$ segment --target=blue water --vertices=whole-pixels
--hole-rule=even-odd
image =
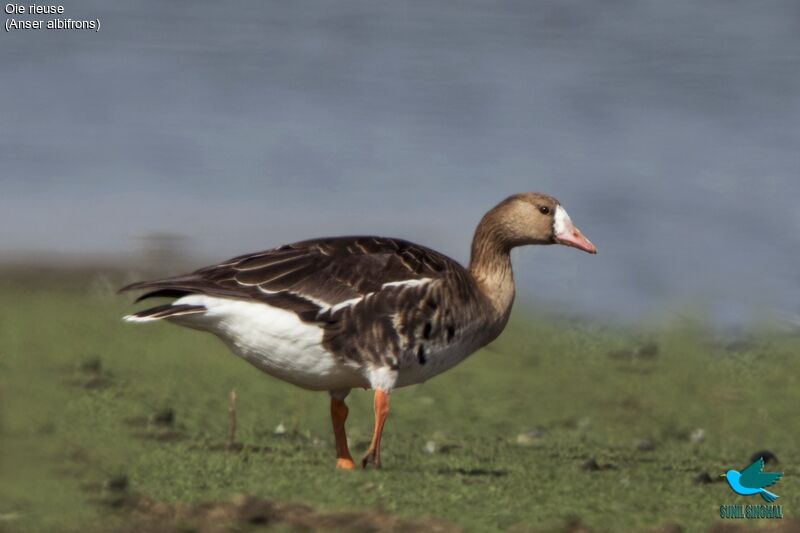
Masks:
[[[722,321],[745,321],[766,310],[795,316],[800,310],[800,53],[800,3],[793,1],[631,1],[549,0],[538,2],[185,2],[143,1],[125,4],[80,0],[65,6],[68,18],[100,18],[101,32],[29,31],[0,34],[0,251],[43,250],[124,255],[136,249],[139,236],[163,230],[189,236],[193,254],[211,260],[318,235],[372,233],[409,238],[466,261],[473,228],[485,210],[510,193],[535,189],[556,195],[601,253],[594,257],[556,246],[514,253],[520,300],[526,306],[633,319],[694,304]]]

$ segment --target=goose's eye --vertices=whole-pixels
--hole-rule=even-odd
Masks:
[[[550,211],[549,207],[545,206],[541,206],[540,205],[539,210],[542,214],[546,215],[550,213]]]

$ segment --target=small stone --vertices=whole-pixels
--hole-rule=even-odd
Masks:
[[[689,438],[690,438],[691,443],[698,445],[704,442],[706,434],[704,428],[695,428],[691,433]]]
[[[283,423],[281,421],[276,427],[273,432],[274,435],[278,436],[282,436],[286,434],[286,429]]]
[[[656,447],[655,443],[649,439],[643,439],[638,442],[636,447],[638,451],[655,451]]]
[[[437,446],[435,442],[431,440],[430,440],[425,443],[424,447],[424,451],[429,454],[433,454],[437,451]]]
[[[516,444],[523,446],[533,446],[541,444],[548,431],[538,428],[533,430],[523,433],[518,434],[516,438]]]

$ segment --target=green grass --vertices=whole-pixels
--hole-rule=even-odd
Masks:
[[[641,531],[673,521],[692,532],[717,522],[720,503],[760,503],[734,495],[724,483],[696,484],[692,480],[703,471],[714,477],[728,468],[745,466],[752,452],[766,448],[777,454],[786,477],[774,487],[787,518],[796,516],[800,495],[799,469],[800,338],[762,334],[728,349],[698,328],[686,325],[631,332],[599,325],[561,322],[517,314],[499,340],[450,372],[423,385],[395,391],[385,434],[382,471],[335,472],[327,395],[303,391],[270,378],[230,354],[214,337],[165,324],[129,325],[119,319],[129,309],[128,298],[88,291],[84,283],[64,282],[44,287],[5,279],[0,290],[0,529],[27,531],[110,529],[126,520],[125,513],[100,504],[102,483],[118,475],[129,476],[129,491],[168,503],[229,500],[237,492],[305,503],[323,510],[376,508],[407,517],[433,517],[458,524],[471,532],[512,528],[559,529],[575,517],[592,529],[603,531]],[[357,452],[362,452],[372,431],[371,393],[355,390],[350,397],[349,434]],[[237,439],[248,447],[238,454],[224,451],[228,395],[234,387],[239,395]],[[168,407],[176,413],[172,439],[159,440],[150,416]],[[653,357],[630,354],[648,341],[659,346]],[[693,442],[689,435],[700,427],[706,435],[702,443]],[[100,372],[80,367],[93,359],[102,362]],[[517,436],[533,430],[539,435],[520,445]],[[581,467],[590,458],[603,467],[595,472]],[[428,440],[437,444],[435,454],[424,451]],[[273,430],[281,422],[288,432],[280,437]],[[644,439],[655,445],[653,450],[638,449]]]

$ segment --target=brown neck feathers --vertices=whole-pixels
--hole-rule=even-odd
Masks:
[[[505,226],[499,221],[496,211],[492,210],[484,216],[476,230],[472,245],[471,256],[469,271],[482,293],[499,316],[507,317],[514,299],[515,289],[512,267],[509,254],[511,246],[505,233]]]

